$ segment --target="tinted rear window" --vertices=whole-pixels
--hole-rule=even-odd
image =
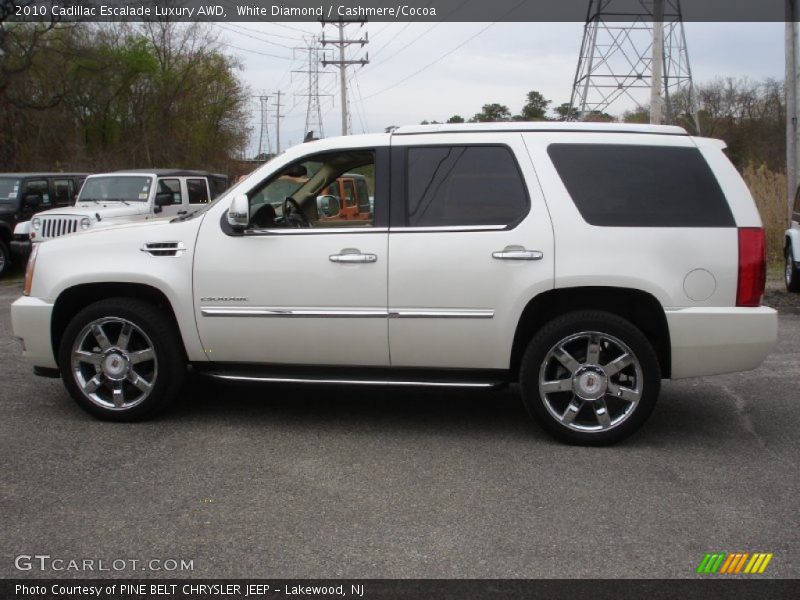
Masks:
[[[590,224],[600,226],[658,227],[734,227],[735,223],[731,211],[714,175],[698,149],[683,147],[595,144],[551,144],[548,152],[560,177],[584,219]]]

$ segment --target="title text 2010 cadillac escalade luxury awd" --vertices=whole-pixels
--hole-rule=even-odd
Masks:
[[[548,123],[514,123],[400,128],[392,133],[329,139],[297,146],[265,165],[212,204],[170,222],[138,223],[78,234],[42,243],[29,263],[24,294],[12,307],[13,328],[38,372],[59,372],[70,393],[83,408],[102,419],[133,420],[150,416],[178,394],[187,366],[224,380],[436,386],[491,387],[518,381],[527,410],[558,438],[574,443],[607,445],[639,429],[654,407],[662,380],[753,369],[760,364],[776,342],[777,313],[760,305],[765,275],[765,244],[760,218],[746,186],[724,154],[721,141],[691,137],[677,127]],[[374,211],[367,221],[322,219],[317,197],[344,172],[364,175],[374,192]],[[285,194],[280,217],[270,201],[272,185],[284,186],[288,177],[299,183]]]

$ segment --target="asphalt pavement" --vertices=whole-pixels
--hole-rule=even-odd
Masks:
[[[35,378],[10,330],[9,305],[20,293],[20,285],[4,283],[0,293],[0,577],[160,576],[291,578],[458,578],[691,577],[706,552],[767,552],[775,554],[763,577],[800,577],[800,447],[800,314],[780,316],[780,344],[760,369],[747,373],[664,383],[660,402],[644,429],[622,445],[602,449],[569,447],[555,442],[526,417],[515,388],[498,392],[360,390],[320,387],[218,385],[193,377],[177,407],[153,422],[114,425],[92,419],[71,401],[59,380]],[[17,557],[36,554],[67,560],[126,560],[124,569],[102,573],[16,569]],[[192,571],[142,571],[130,561],[192,561]]]

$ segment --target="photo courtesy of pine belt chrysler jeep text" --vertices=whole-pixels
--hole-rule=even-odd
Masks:
[[[12,305],[12,325],[37,373],[59,375],[79,405],[101,419],[128,421],[151,416],[178,396],[187,368],[227,381],[488,388],[518,382],[527,411],[555,436],[572,444],[612,444],[639,429],[653,409],[663,380],[741,371],[758,367],[777,342],[777,312],[760,304],[765,282],[765,240],[760,218],[747,187],[716,140],[691,137],[678,127],[583,123],[510,123],[402,127],[392,133],[327,139],[296,146],[255,171],[214,202],[169,220],[134,223],[79,233],[36,244],[28,266],[23,296]],[[330,185],[344,174],[365,178],[372,201],[372,212],[354,220],[328,219]]]

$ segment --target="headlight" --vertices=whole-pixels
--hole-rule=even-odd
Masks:
[[[39,244],[34,244],[27,263],[24,282],[23,295],[28,296],[30,295],[33,279],[35,264],[39,248]]]
[[[80,224],[81,229],[85,230],[90,228],[91,224],[91,220],[87,217],[85,217],[81,219]]]
[[[33,218],[31,224],[33,229],[35,230],[39,230],[41,226],[41,219],[37,217]]]

